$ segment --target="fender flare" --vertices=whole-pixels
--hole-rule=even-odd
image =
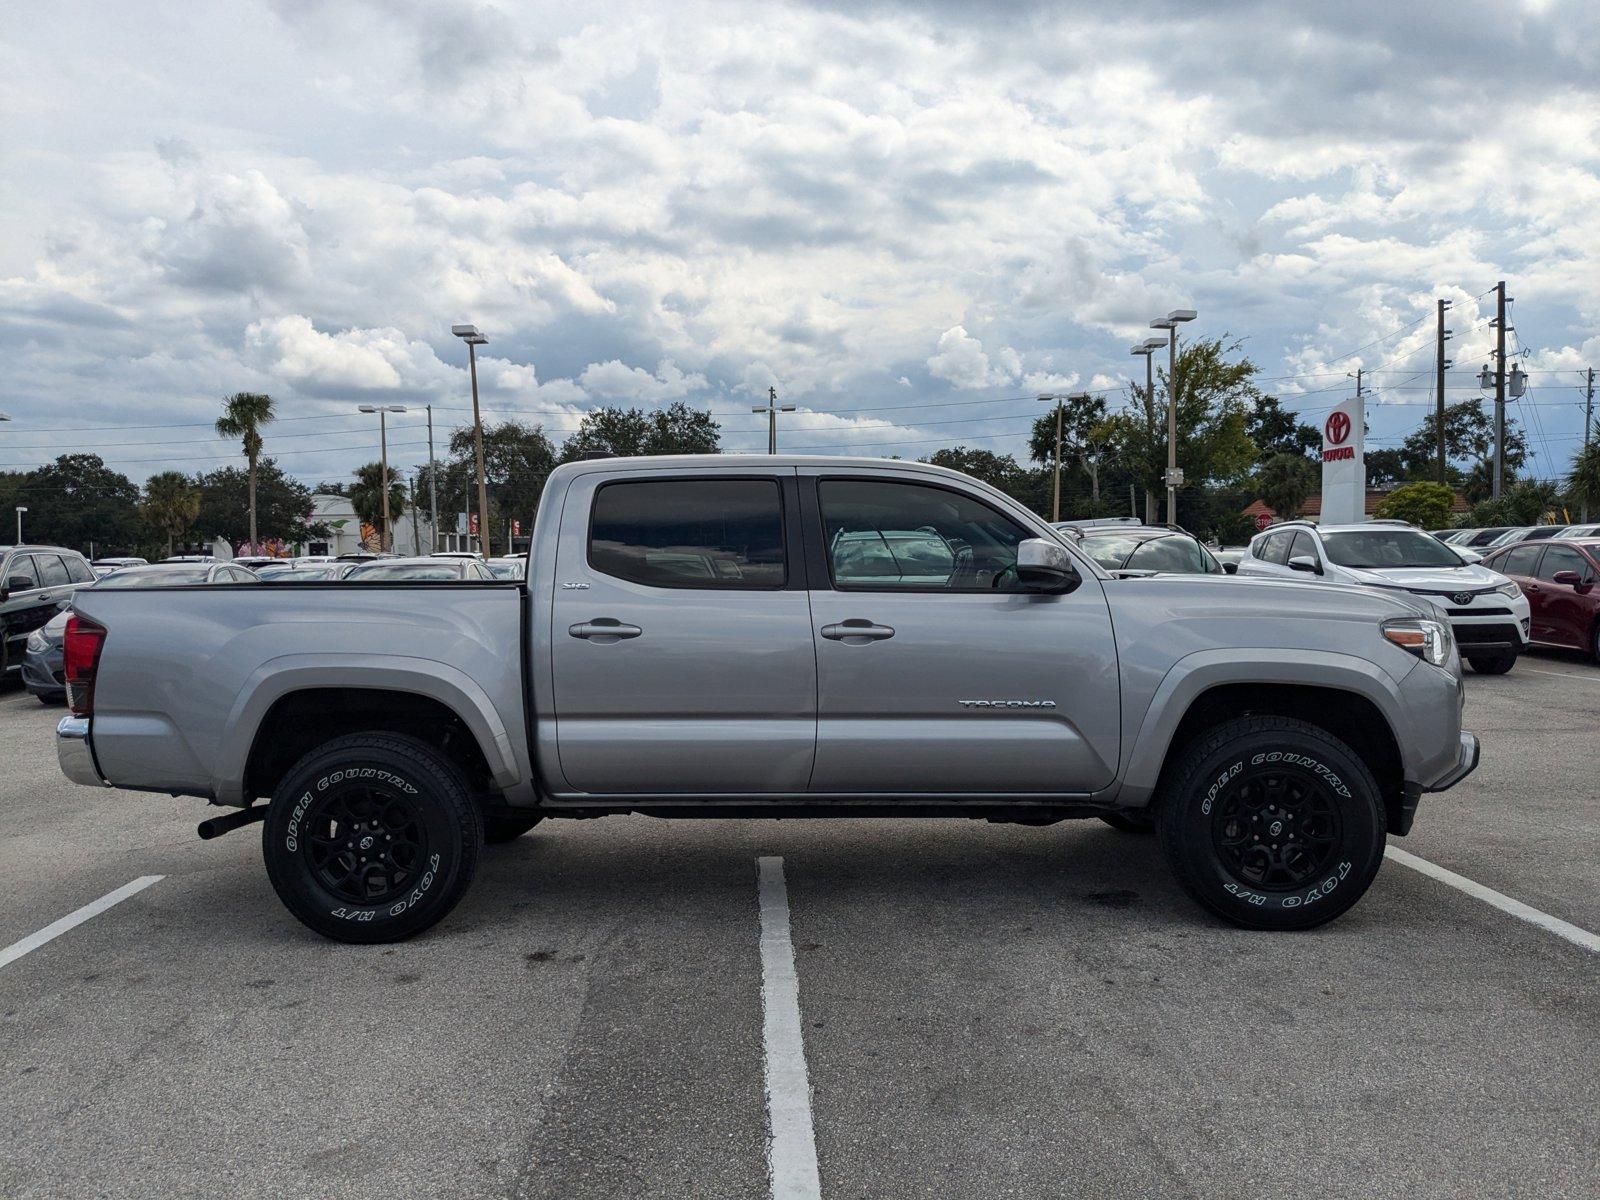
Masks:
[[[1127,747],[1120,798],[1124,804],[1144,805],[1154,792],[1177,729],[1197,699],[1209,689],[1226,685],[1282,685],[1352,692],[1375,705],[1392,733],[1407,725],[1407,707],[1397,681],[1382,668],[1365,659],[1336,651],[1263,649],[1220,649],[1199,651],[1182,658],[1171,667],[1154,692]],[[1394,736],[1404,758],[1405,742]]]
[[[224,724],[213,779],[213,794],[221,804],[242,804],[246,766],[266,715],[279,700],[298,691],[333,688],[390,691],[423,696],[442,704],[462,720],[479,745],[494,783],[504,790],[523,781],[510,735],[488,694],[465,673],[447,663],[401,655],[319,653],[283,655],[263,662],[242,684],[237,699]]]

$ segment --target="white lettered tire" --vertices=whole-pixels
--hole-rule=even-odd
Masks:
[[[272,798],[263,828],[263,852],[269,878],[282,901],[301,922],[322,935],[347,943],[398,942],[425,930],[447,915],[465,892],[475,872],[483,840],[482,817],[458,769],[431,747],[416,739],[388,733],[361,733],[335,738],[307,755],[288,772]]]
[[[1347,745],[1316,726],[1290,718],[1254,716],[1234,720],[1209,731],[1185,748],[1158,807],[1157,830],[1167,860],[1183,889],[1204,907],[1233,924],[1252,929],[1288,930],[1312,928],[1343,914],[1364,894],[1382,863],[1386,838],[1382,795],[1369,769]]]

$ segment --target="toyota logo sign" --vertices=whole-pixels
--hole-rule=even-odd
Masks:
[[[1330,415],[1325,424],[1325,437],[1328,443],[1334,446],[1342,445],[1349,437],[1351,430],[1351,420],[1349,415],[1342,411],[1335,411]]]

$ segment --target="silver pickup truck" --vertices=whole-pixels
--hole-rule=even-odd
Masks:
[[[955,816],[1032,824],[1095,816],[1128,833],[1155,832],[1182,887],[1211,912],[1245,927],[1297,930],[1325,922],[1352,906],[1377,874],[1388,834],[1406,834],[1422,793],[1450,787],[1477,765],[1477,739],[1461,730],[1462,682],[1448,626],[1433,610],[1375,592],[1213,575],[1115,580],[1006,495],[955,472],[915,463],[830,458],[708,456],[601,460],[564,465],[550,476],[537,517],[525,582],[260,585],[82,591],[65,642],[72,714],[57,729],[61,766],[78,783],[201,797],[231,810],[200,825],[206,837],[262,819],[266,871],[285,905],[311,929],[350,942],[394,941],[432,926],[457,903],[473,876],[482,843],[514,839],[545,818],[637,813],[663,817]]]

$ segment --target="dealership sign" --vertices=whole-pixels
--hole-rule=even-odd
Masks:
[[[1321,521],[1325,523],[1350,523],[1363,521],[1365,517],[1366,477],[1364,459],[1364,399],[1357,397],[1346,401],[1334,408],[1324,422],[1321,453],[1322,471],[1322,496]]]

